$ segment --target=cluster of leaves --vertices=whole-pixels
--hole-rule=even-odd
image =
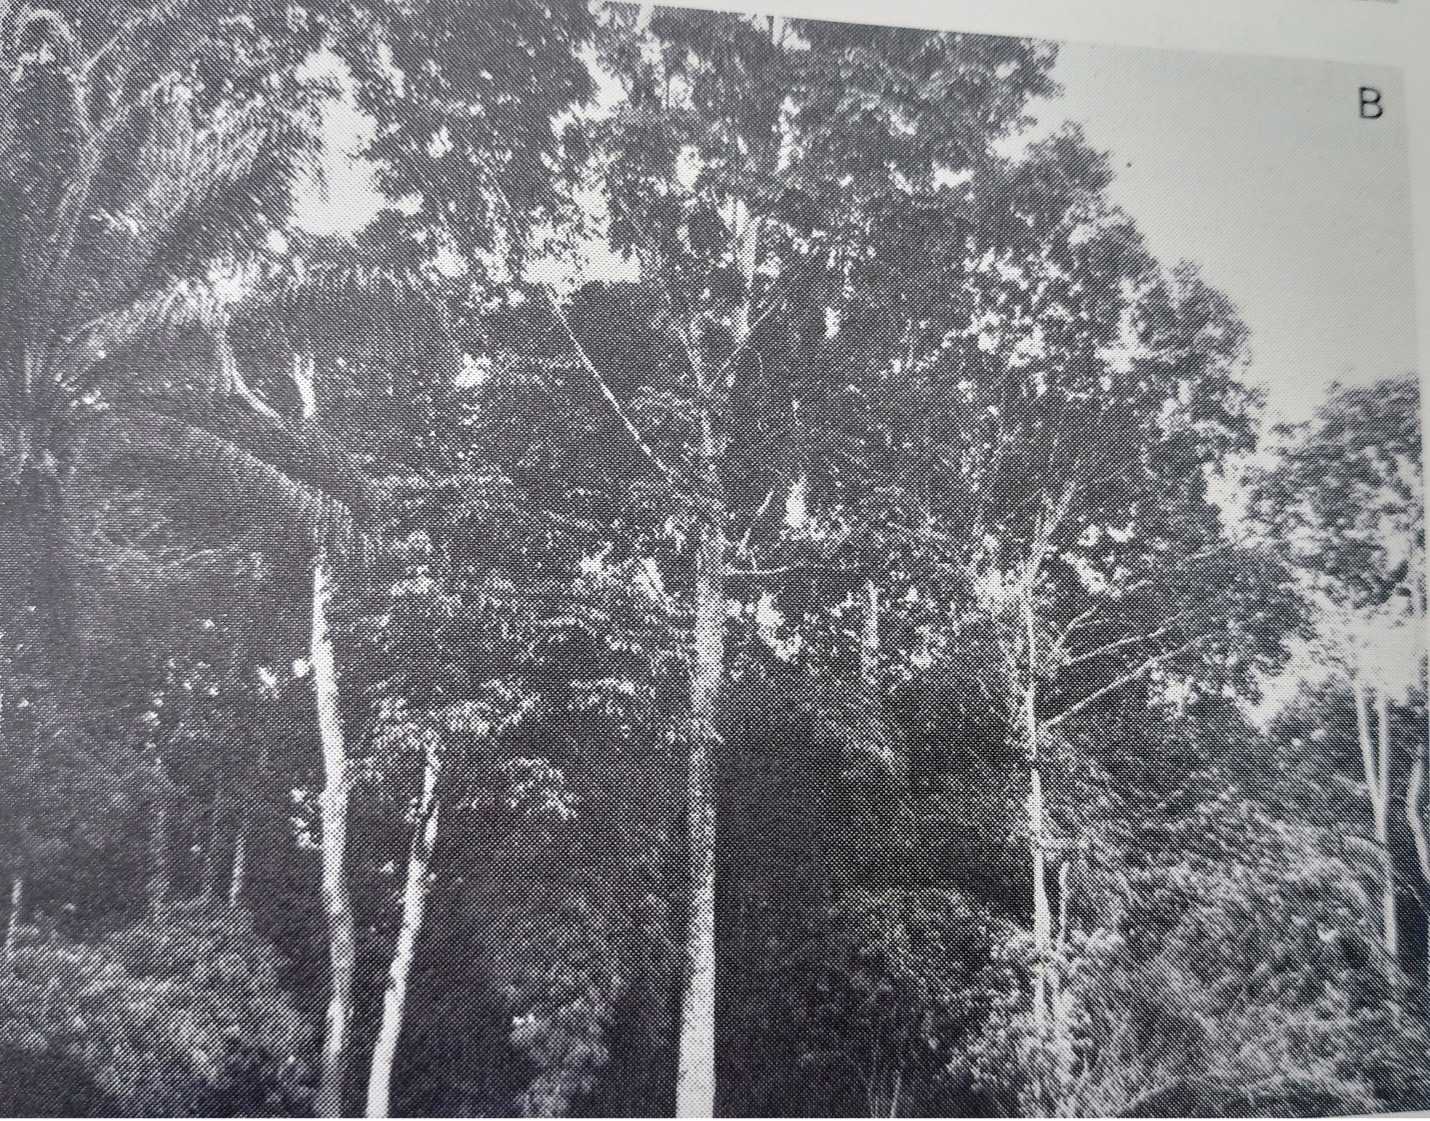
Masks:
[[[997,938],[994,924],[954,893],[927,889],[920,891],[852,892],[834,902],[825,919],[824,940],[814,964],[805,1042],[809,1064],[834,1068],[837,1077],[854,1077],[871,1117],[935,1111],[957,1091],[948,1069],[987,1010],[979,1006],[979,980]]]
[[[1001,994],[978,1039],[958,1065],[973,1087],[1006,1113],[1255,1115],[1376,1109],[1381,1101],[1416,1101],[1424,1097],[1424,1025],[1407,1021],[1386,984],[1363,882],[1332,832],[1279,820],[1231,786],[1178,820],[1157,823],[1104,849],[1084,851],[1070,879],[1075,928],[1065,933],[1049,963],[1054,995],[1050,1021],[1035,1022],[1026,999],[1037,958],[1024,935],[1015,936],[996,956],[988,988]]]
[[[309,1030],[279,983],[275,954],[243,913],[195,904],[185,907],[164,925],[146,924],[120,930],[94,942],[73,942],[57,937],[22,942],[0,984],[6,1044],[75,1058],[124,1114],[168,1117],[197,1111],[244,1115],[288,1113],[300,1108],[308,1093]]]
[[[1299,425],[1280,425],[1275,434],[1283,446],[1274,466],[1258,475],[1253,495],[1253,510],[1296,564],[1319,575],[1320,590],[1357,609],[1372,609],[1389,605],[1401,615],[1411,611],[1421,582],[1418,568],[1424,555],[1424,496],[1421,463],[1420,392],[1417,378],[1394,378],[1366,386],[1330,387],[1330,399],[1312,420]]]

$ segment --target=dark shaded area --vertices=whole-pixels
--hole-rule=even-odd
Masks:
[[[121,1112],[116,1101],[98,1088],[81,1061],[60,1054],[40,1052],[7,1044],[0,1047],[0,1115],[20,1117],[31,1116],[114,1116]]]

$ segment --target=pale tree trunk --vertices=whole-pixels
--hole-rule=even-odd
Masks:
[[[1069,911],[1070,907],[1069,864],[1065,858],[1059,865],[1058,870],[1059,898],[1059,916],[1057,932],[1057,943],[1060,948],[1066,946],[1069,935]]]
[[[382,1017],[371,1061],[367,1092],[366,1113],[367,1118],[386,1118],[389,1112],[391,1077],[402,1028],[409,979],[432,881],[431,862],[437,839],[439,818],[438,787],[441,765],[439,746],[435,740],[429,740],[425,752],[422,790],[409,855],[399,930],[384,992]]]
[[[223,783],[216,785],[211,798],[207,835],[202,854],[202,882],[200,886],[200,899],[205,903],[212,903],[217,896],[218,865],[217,860],[220,831],[221,807],[224,802]]]
[[[693,639],[687,804],[690,875],[690,908],[684,957],[685,987],[682,995],[677,1057],[676,1113],[677,1117],[713,1117],[716,1089],[716,846],[717,838],[715,753],[718,745],[716,701],[725,670],[726,595],[725,582],[728,548],[725,523],[727,512],[720,476],[720,447],[710,400],[716,388],[702,358],[699,331],[692,325],[684,337],[698,398],[698,431],[701,477],[701,523],[696,550],[694,581],[695,617]],[[736,261],[745,282],[745,297],[732,318],[732,341],[736,354],[746,345],[752,326],[751,309],[763,221],[739,198],[732,205]]]
[[[892,1119],[898,1117],[903,1085],[903,1069],[899,1068],[890,1073],[879,1070],[865,1077],[866,1111],[871,1118],[883,1118]]]
[[[240,809],[240,818],[235,830],[227,899],[230,908],[236,908],[241,900],[246,886],[249,831],[249,810],[245,807]]]
[[[13,966],[14,954],[18,939],[18,932],[23,903],[24,879],[17,873],[12,880],[4,953],[7,966]]]
[[[1036,764],[1031,768],[1028,807],[1032,868],[1033,946],[1035,959],[1034,996],[1034,1022],[1040,1027],[1047,1025],[1050,1000],[1047,958],[1051,950],[1052,921],[1046,882],[1045,828],[1045,809],[1040,770]]]
[[[685,986],[682,998],[677,1068],[676,1115],[680,1117],[710,1117],[714,1114],[716,1001],[715,884],[716,828],[715,752],[718,741],[716,701],[724,670],[726,610],[724,586],[727,547],[722,502],[716,469],[716,445],[711,414],[703,405],[700,418],[700,441],[705,477],[705,504],[695,560],[694,591],[695,606],[689,739],[688,830],[690,873],[690,908],[685,950]]]
[[[1048,888],[1048,852],[1047,819],[1041,769],[1041,726],[1037,717],[1037,684],[1041,666],[1035,600],[1037,581],[1055,521],[1065,514],[1072,492],[1070,487],[1056,516],[1041,524],[1022,599],[1027,681],[1023,699],[1023,715],[1029,766],[1028,822],[1031,857],[1033,968],[1033,1026],[1047,1063],[1035,1084],[1042,1108],[1054,1113],[1061,1113],[1063,1089],[1070,1075],[1071,1048],[1067,1039],[1069,994],[1065,994],[1055,969],[1054,924]],[[1068,868],[1065,860],[1058,868],[1059,896],[1058,949],[1064,945],[1068,934]]]
[[[1414,841],[1420,878],[1421,909],[1426,923],[1425,974],[1425,1000],[1430,1004],[1430,839],[1427,835],[1427,812],[1430,808],[1426,800],[1427,763],[1430,759],[1430,728],[1421,727],[1408,781],[1405,800],[1405,816]],[[1422,600],[1420,575],[1414,575],[1411,587],[1412,615],[1420,642],[1426,642],[1424,605]],[[1426,686],[1423,660],[1417,674],[1417,685],[1423,690]],[[1421,556],[1415,571],[1423,570],[1424,560]]]
[[[871,578],[866,584],[862,634],[859,652],[859,665],[862,711],[862,716],[871,721],[878,719],[882,706],[881,648],[880,625],[882,607],[879,587]],[[890,775],[900,779],[906,779],[910,776],[911,760],[890,746],[882,735],[871,736],[869,742]]]
[[[156,924],[168,921],[173,887],[173,871],[170,844],[172,805],[172,785],[162,759],[156,756],[153,766],[153,792],[150,809],[149,864],[148,900],[150,917]]]
[[[1036,714],[1037,635],[1033,598],[1035,580],[1030,578],[1024,600],[1025,639],[1027,646],[1027,681],[1024,697],[1025,740],[1030,770],[1028,805],[1028,818],[1032,868],[1032,928],[1035,963],[1033,1022],[1041,1028],[1047,1025],[1050,1002],[1048,964],[1052,941],[1052,920],[1046,880],[1046,820],[1039,755],[1039,731]]]
[[[1046,857],[1047,843],[1046,812],[1041,774],[1040,741],[1041,728],[1037,716],[1037,681],[1041,669],[1035,600],[1041,569],[1051,546],[1053,533],[1067,514],[1076,488],[1068,483],[1057,505],[1045,496],[1045,506],[1037,521],[1022,588],[1023,642],[1026,649],[1026,685],[1022,700],[1025,742],[1029,769],[1029,790],[1027,807],[1032,870],[1032,933],[1035,960],[1033,1023],[1053,1042],[1058,1042],[1063,1026],[1057,1012],[1060,1003],[1051,969],[1053,925],[1048,891]],[[1010,674],[1017,675],[1016,660],[1009,666]]]
[[[1389,781],[1390,765],[1388,707],[1384,693],[1357,680],[1353,683],[1355,698],[1357,729],[1366,781],[1372,808],[1373,835],[1382,874],[1382,936],[1390,980],[1394,983],[1399,960],[1396,906],[1396,887],[1393,857],[1389,841]],[[1378,746],[1371,727],[1368,693],[1375,695],[1380,727],[1380,742]]]
[[[860,651],[860,673],[866,703],[873,704],[878,700],[879,687],[880,633],[879,629],[880,615],[879,590],[874,580],[870,579],[866,586],[866,602],[864,616],[864,631]]]
[[[1413,837],[1421,883],[1421,907],[1427,924],[1425,974],[1426,998],[1430,1002],[1430,839],[1427,839],[1425,789],[1427,765],[1427,745],[1423,738],[1416,750],[1407,786],[1405,805],[1406,819]]]
[[[751,215],[749,205],[742,199],[736,199],[732,205],[732,227],[734,231],[734,255],[736,265],[744,281],[746,297],[734,311],[732,333],[736,346],[740,345],[748,338],[751,327],[751,291],[758,264],[759,242],[761,230],[761,221]]]
[[[330,964],[330,992],[325,1018],[319,1082],[314,1107],[318,1117],[343,1116],[343,1093],[349,1061],[356,948],[355,918],[345,871],[349,800],[349,777],[340,712],[336,660],[326,612],[332,592],[332,573],[325,551],[318,550],[313,565],[313,590],[311,660],[316,710],[325,781],[320,798],[321,830],[321,894],[327,921]]]
[[[1068,1026],[1071,1021],[1074,992],[1061,983],[1061,979],[1055,978],[1050,982],[1049,1005],[1049,1017],[1052,1028],[1052,1039],[1059,1045],[1056,1053],[1059,1066],[1059,1076],[1065,1081],[1070,1075],[1071,1050],[1066,1041]],[[1070,934],[1070,889],[1069,862],[1065,859],[1058,865],[1057,878],[1059,887],[1058,908],[1058,921],[1055,946],[1060,955],[1066,951]]]

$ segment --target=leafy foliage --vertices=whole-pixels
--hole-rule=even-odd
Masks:
[[[304,1111],[323,994],[308,573],[315,549],[333,553],[341,718],[355,796],[347,878],[358,903],[358,1034],[377,1016],[405,888],[399,867],[439,807],[442,830],[418,871],[432,904],[417,949],[394,1107],[412,1113],[669,1112],[686,883],[680,772],[690,746],[702,543],[720,535],[717,832],[721,1108],[749,1112],[1315,1113],[1425,1104],[1426,1029],[1371,931],[1368,866],[1344,841],[1361,820],[1345,696],[1312,688],[1265,731],[1247,713],[1296,640],[1330,645],[1334,607],[1401,616],[1423,608],[1418,405],[1412,380],[1337,391],[1312,423],[1287,432],[1251,494],[1266,546],[1229,528],[1212,482],[1255,445],[1258,401],[1244,380],[1249,334],[1231,300],[1187,266],[1163,267],[1109,196],[1113,164],[1075,129],[1022,144],[1032,100],[1055,94],[1052,46],[1023,40],[623,5],[536,3],[161,4],[16,10],[0,57],[0,537],[0,717],[5,870],[17,888],[1,1047],[9,1060],[83,1072],[112,1107],[136,1113]],[[332,96],[366,114],[383,211],[353,235],[312,235],[292,223]],[[1058,938],[1045,951],[1028,931],[1035,844],[1057,880]],[[1395,743],[1423,745],[1415,693],[1391,715]],[[1029,823],[1030,724],[1049,812]],[[1294,577],[1310,564],[1327,579],[1320,599]],[[171,901],[138,921],[146,882]],[[1054,995],[1039,1017],[1029,999],[1041,976]]]
[[[970,1031],[981,1019],[977,981],[993,948],[994,931],[987,919],[954,894],[931,890],[906,892],[898,890],[877,894],[856,891],[832,904],[827,920],[827,942],[817,960],[810,1033],[811,1063],[850,1066],[863,1092],[870,1117],[936,1111],[955,1089],[946,1072]]]
[[[149,925],[118,931],[97,942],[37,941],[23,945],[0,986],[5,1009],[5,1033],[8,1045],[55,1052],[81,1060],[123,1113],[162,1116],[215,1112],[236,1115],[260,1115],[295,1110],[305,1099],[307,1032],[288,995],[279,986],[273,953],[242,914],[194,905],[161,928]]]
[[[994,972],[1003,994],[965,1066],[972,1083],[1012,1113],[1155,1115],[1168,1112],[1269,1115],[1373,1108],[1376,1100],[1423,1098],[1424,1027],[1398,1023],[1394,995],[1385,989],[1362,881],[1334,836],[1317,827],[1280,822],[1232,787],[1197,805],[1183,819],[1155,825],[1107,851],[1091,848],[1080,856],[1072,883],[1074,915],[1084,915],[1057,948],[1060,1031],[1032,1023],[1022,1003],[1029,948],[1015,937]]]

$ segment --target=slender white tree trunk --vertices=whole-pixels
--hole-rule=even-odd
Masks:
[[[1427,836],[1426,819],[1426,800],[1427,744],[1423,740],[1417,748],[1408,782],[1405,803],[1405,816],[1414,840],[1421,883],[1421,908],[1427,924],[1426,939],[1425,983],[1427,1000],[1430,1000],[1430,840]]]
[[[1032,869],[1032,926],[1035,960],[1034,995],[1034,1022],[1040,1027],[1047,1025],[1050,1000],[1048,981],[1048,959],[1052,944],[1052,922],[1046,875],[1046,819],[1039,754],[1039,731],[1036,714],[1037,634],[1033,602],[1034,580],[1030,578],[1024,600],[1025,639],[1027,646],[1027,681],[1024,696],[1025,741],[1030,767],[1028,816]]]
[[[215,786],[211,799],[207,838],[204,844],[202,854],[202,881],[200,887],[200,898],[206,903],[212,903],[217,896],[218,858],[221,812],[221,808],[225,800],[222,782]]]
[[[1041,1027],[1048,1022],[1049,995],[1047,958],[1051,949],[1052,922],[1046,883],[1045,826],[1045,808],[1039,767],[1035,764],[1031,770],[1028,806],[1032,868],[1032,899],[1033,915],[1032,930],[1035,959],[1034,994],[1034,1022]]]
[[[688,831],[690,870],[690,909],[685,951],[685,985],[681,1007],[676,1092],[677,1117],[712,1117],[715,1101],[716,955],[715,868],[716,828],[715,753],[717,743],[716,700],[724,670],[726,607],[724,585],[727,545],[723,521],[724,509],[715,472],[716,447],[711,416],[702,408],[700,439],[706,475],[706,509],[695,558],[695,615],[691,677],[691,703],[688,788]]]
[[[318,1117],[343,1116],[343,1093],[349,1061],[356,948],[355,919],[345,871],[349,800],[349,775],[340,713],[336,660],[326,612],[332,592],[332,574],[326,553],[320,549],[314,559],[311,658],[318,728],[326,783],[320,797],[321,829],[321,894],[327,921],[330,964],[330,990],[321,1055],[320,1080],[314,1107]]]
[[[240,810],[240,817],[234,836],[232,858],[227,899],[230,908],[236,908],[242,898],[246,885],[249,831],[249,813],[246,807]]]
[[[1386,948],[1391,961],[1399,965],[1399,947],[1397,905],[1397,879],[1389,832],[1390,816],[1392,743],[1390,726],[1388,696],[1383,687],[1375,691],[1380,752],[1379,773],[1381,812],[1377,824],[1376,839],[1382,862],[1384,879],[1383,911],[1386,933]]]
[[[1427,814],[1426,787],[1427,765],[1430,761],[1430,728],[1421,727],[1408,781],[1405,800],[1405,817],[1413,837],[1421,882],[1420,887],[1421,909],[1426,922],[1425,977],[1426,999],[1430,1002],[1430,839],[1427,835]],[[1417,634],[1422,642],[1426,641],[1424,611],[1421,594],[1421,583],[1418,575],[1413,581],[1411,589],[1412,612]],[[1426,686],[1423,660],[1417,675],[1417,686],[1423,690]],[[1423,566],[1423,556],[1418,562]]]
[[[1057,940],[1059,947],[1065,946],[1068,940],[1069,932],[1069,910],[1070,906],[1069,863],[1065,858],[1059,865],[1058,870],[1059,896],[1058,904],[1059,908],[1059,915],[1057,931]]]
[[[878,586],[871,578],[866,584],[866,602],[864,616],[864,631],[860,651],[860,673],[866,701],[871,703],[877,700],[879,685],[880,633],[880,607]]]
[[[431,862],[437,839],[440,807],[438,797],[441,758],[437,741],[431,740],[427,745],[424,760],[423,783],[409,855],[399,930],[384,992],[382,1017],[371,1061],[367,1092],[366,1113],[367,1118],[387,1118],[389,1110],[392,1072],[402,1029],[409,980],[432,881]]]
[[[4,953],[7,966],[13,966],[14,954],[18,939],[18,931],[23,903],[24,885],[24,878],[17,873],[12,881],[7,925],[6,929]]]
[[[1356,679],[1353,684],[1355,698],[1357,730],[1366,782],[1371,802],[1373,834],[1382,874],[1382,933],[1388,971],[1393,982],[1399,961],[1396,905],[1396,887],[1393,856],[1389,841],[1389,777],[1390,767],[1388,707],[1384,693]],[[1375,695],[1379,721],[1380,741],[1378,748],[1369,717],[1369,694]]]

